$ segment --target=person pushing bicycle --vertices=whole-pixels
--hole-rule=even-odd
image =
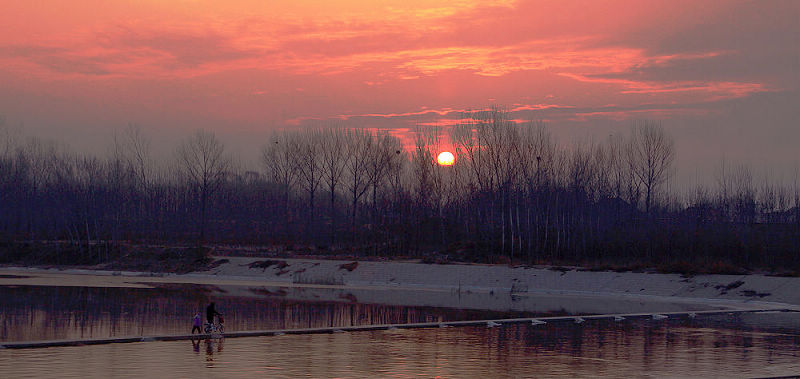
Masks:
[[[206,309],[206,316],[208,324],[212,324],[213,326],[215,316],[222,316],[222,314],[217,311],[215,307],[215,303],[211,302]]]
[[[217,312],[217,307],[216,309],[215,305],[213,301],[206,308],[206,322],[207,320],[209,325],[214,325],[214,316],[218,316],[222,317],[222,313]]]

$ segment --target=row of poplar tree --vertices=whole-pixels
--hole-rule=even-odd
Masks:
[[[0,241],[56,240],[88,245],[102,241],[130,241],[146,243],[180,243],[307,246],[321,252],[347,249],[355,253],[394,256],[435,256],[446,259],[540,263],[621,263],[668,264],[678,262],[697,264],[727,264],[743,267],[800,267],[800,192],[797,186],[758,181],[747,168],[720,169],[713,188],[698,187],[688,195],[668,192],[675,154],[674,141],[657,121],[636,121],[625,136],[613,136],[604,141],[561,145],[541,122],[517,123],[502,108],[469,113],[453,128],[417,127],[409,147],[388,131],[336,127],[274,133],[263,145],[258,169],[248,170],[236,162],[214,133],[199,131],[184,140],[166,162],[155,160],[149,138],[133,126],[113,138],[107,156],[76,153],[56,143],[17,135],[7,128],[0,129]],[[438,166],[435,155],[446,148],[457,157],[453,166]]]

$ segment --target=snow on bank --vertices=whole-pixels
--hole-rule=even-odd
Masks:
[[[379,287],[413,289],[448,290],[462,293],[499,293],[521,297],[548,295],[597,296],[633,299],[669,299],[691,303],[697,301],[709,304],[746,304],[759,308],[763,302],[800,305],[800,278],[753,275],[703,275],[687,278],[677,274],[595,272],[574,270],[560,271],[546,268],[513,267],[502,265],[449,264],[442,265],[407,262],[360,262],[324,260],[290,259],[281,260],[287,265],[275,264],[265,268],[249,268],[254,263],[265,259],[231,257],[229,262],[205,273],[225,277],[257,278],[262,281],[301,284],[325,284],[358,287]]]
[[[300,259],[277,259],[225,257],[228,261],[209,271],[182,275],[76,270],[63,271],[7,268],[0,270],[5,273],[20,272],[31,278],[13,278],[9,275],[0,275],[0,284],[59,285],[138,286],[142,283],[173,282],[208,284],[223,287],[227,296],[283,296],[290,299],[303,300],[356,301],[362,303],[444,307],[509,311],[588,313],[609,313],[686,311],[712,309],[741,309],[800,308],[800,278],[774,277],[759,275],[704,275],[687,278],[674,274],[597,272],[488,265],[453,264],[441,265],[406,262],[364,262]],[[82,279],[71,274],[83,274]]]

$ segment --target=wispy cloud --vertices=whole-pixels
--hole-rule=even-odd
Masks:
[[[222,62],[232,62],[262,56],[265,52],[236,45],[236,37],[213,30],[209,28],[193,28],[186,30],[165,30],[151,29],[139,27],[119,26],[98,36],[100,46],[127,53],[131,56],[148,56],[154,58],[154,63],[171,70],[190,69],[207,64]]]
[[[10,27],[14,17],[0,16],[0,79],[24,77],[42,93],[61,83],[64,98],[86,96],[71,87],[131,89],[124,100],[136,105],[153,101],[156,112],[231,113],[214,117],[256,125],[301,127],[339,120],[371,126],[407,128],[411,125],[445,125],[456,123],[469,107],[511,103],[509,111],[515,120],[544,119],[557,121],[710,114],[715,103],[798,89],[797,50],[792,43],[797,33],[795,4],[776,2],[764,4],[709,2],[698,8],[691,0],[583,2],[517,0],[491,3],[469,0],[455,2],[411,1],[357,3],[337,2],[237,2],[193,1],[191,7],[169,2],[143,2],[137,6],[105,1],[90,18],[90,3],[74,1],[86,14],[49,14],[21,1],[12,8],[24,10],[25,26],[34,32],[17,32]],[[731,28],[734,19],[741,28]]]
[[[759,83],[748,83],[717,81],[672,81],[668,82],[646,81],[641,81],[594,76],[592,77],[568,73],[559,74],[582,82],[613,84],[620,86],[619,94],[660,94],[683,93],[692,93],[705,96],[708,101],[743,97],[756,93],[769,91],[766,85]]]

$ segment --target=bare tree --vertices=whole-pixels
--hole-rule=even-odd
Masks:
[[[373,137],[369,132],[359,129],[349,131],[347,138],[347,151],[348,159],[346,162],[346,170],[347,178],[346,187],[350,196],[351,206],[351,230],[353,237],[353,241],[355,241],[356,222],[358,203],[361,198],[368,189],[370,185],[370,159],[373,154],[373,150],[377,148]]]
[[[656,190],[669,178],[675,153],[673,139],[665,133],[660,123],[646,120],[636,122],[632,129],[628,157],[633,174],[639,183],[645,188],[645,213],[650,213],[652,199]]]
[[[732,175],[733,193],[733,210],[734,221],[741,223],[754,223],[756,215],[756,193],[753,184],[753,180],[751,171],[749,167],[742,165],[735,170]]]
[[[299,179],[298,167],[298,163],[296,155],[299,147],[296,135],[285,132],[280,132],[274,133],[270,139],[270,143],[263,147],[262,152],[262,162],[266,171],[267,177],[277,183],[282,193],[282,203],[283,223],[287,236],[290,229],[289,214],[290,194]]]
[[[329,237],[332,244],[335,242],[336,226],[336,218],[337,218],[335,205],[337,188],[341,181],[346,168],[354,159],[363,162],[360,157],[353,157],[354,152],[350,151],[352,134],[338,127],[335,127],[321,132],[320,154],[321,162],[321,167],[323,179],[328,188],[330,205],[329,209],[330,225]]]
[[[402,170],[402,165],[406,159],[402,153],[402,145],[400,140],[384,131],[378,131],[376,134],[376,139],[366,158],[366,166],[367,186],[372,188],[372,197],[371,201],[372,205],[372,231],[375,232],[379,226],[379,217],[378,192],[386,187],[394,188],[395,182],[391,179],[396,178],[393,174],[398,173]],[[397,201],[396,191],[390,191],[395,196],[390,196],[392,201]],[[377,254],[378,244],[375,244],[375,254]],[[384,191],[384,201],[387,198]]]
[[[315,197],[322,178],[322,165],[320,155],[321,136],[319,132],[313,131],[299,136],[298,143],[297,157],[299,177],[301,185],[309,197],[309,204],[308,231],[310,236],[314,237],[315,213]]]
[[[122,136],[123,156],[132,176],[132,182],[131,195],[129,200],[133,201],[132,207],[142,220],[149,218],[155,211],[156,207],[152,198],[155,172],[157,168],[154,160],[152,156],[151,146],[151,142],[138,125],[130,124],[124,131]]]
[[[151,177],[151,172],[153,168],[153,161],[151,155],[150,140],[142,131],[140,127],[134,124],[130,124],[124,131],[122,136],[123,156],[126,162],[135,174],[137,185],[143,192],[147,192],[150,185]]]
[[[19,131],[15,129],[11,129],[6,123],[4,117],[0,116],[0,159],[10,159],[17,145],[19,137]]]
[[[542,223],[545,219],[541,209],[543,204],[541,195],[549,180],[555,152],[555,145],[544,123],[540,122],[532,122],[522,125],[519,132],[519,147],[516,151],[516,155],[514,159],[518,164],[520,185],[526,193],[525,215],[527,250],[527,256],[529,260],[533,249],[541,250],[539,243],[542,230]],[[522,237],[520,233],[520,243],[522,243]]]
[[[96,210],[102,189],[102,184],[103,168],[100,160],[92,156],[74,157],[74,159],[75,174],[73,178],[76,192],[79,194],[79,204],[76,208],[76,220],[80,223],[79,227],[85,234],[84,238],[86,243],[85,250],[90,256],[92,253],[92,240],[97,240],[99,236],[98,223],[98,215]],[[94,230],[94,238],[92,238],[92,230]],[[66,170],[58,170],[62,172]]]
[[[468,184],[475,190],[486,192],[490,190],[487,173],[488,166],[484,151],[481,147],[483,146],[482,134],[476,132],[476,127],[477,121],[470,118],[465,115],[460,123],[451,129],[451,138],[454,144],[456,157],[461,161],[466,162],[465,166],[469,167]]]
[[[199,245],[203,244],[205,240],[205,235],[207,211],[207,205],[210,197],[214,195],[224,181],[225,175],[230,165],[230,159],[225,155],[224,146],[215,136],[212,132],[198,130],[178,148],[177,155],[184,173],[190,182],[199,193],[200,205]]]
[[[321,185],[331,192],[333,221],[344,225],[348,210],[355,236],[353,246],[363,248],[372,241],[377,250],[408,253],[415,248],[431,249],[439,236],[467,242],[447,253],[460,258],[494,260],[498,251],[513,259],[518,255],[532,262],[562,263],[575,262],[662,264],[677,260],[708,267],[732,264],[755,268],[799,267],[797,231],[800,224],[800,179],[772,182],[734,164],[724,164],[717,176],[717,187],[699,188],[680,199],[669,185],[671,154],[650,154],[657,145],[671,152],[671,141],[645,124],[634,127],[635,136],[612,136],[602,144],[559,145],[539,124],[518,124],[500,109],[469,113],[452,134],[457,162],[451,167],[437,167],[434,158],[444,145],[439,128],[420,129],[411,154],[389,133],[345,132],[338,142],[329,131],[274,134],[261,151],[266,177],[237,169],[212,134],[197,132],[175,151],[175,163],[160,171],[149,157],[147,140],[132,128],[117,136],[108,161],[89,154],[76,154],[47,140],[29,137],[8,140],[7,130],[0,126],[0,237],[4,241],[57,240],[79,248],[53,255],[64,262],[102,259],[102,242],[122,231],[135,238],[171,243],[186,235],[211,239],[212,231],[237,243],[266,243],[264,236],[282,228],[293,231],[288,212],[297,208],[309,223],[306,233],[291,235],[297,242],[315,242],[315,195]],[[365,210],[371,189],[372,217],[368,224]],[[645,210],[660,217],[640,218]],[[302,198],[308,206],[293,201]]]
[[[372,186],[372,195],[373,211],[376,211],[377,196],[378,191],[390,175],[390,171],[393,161],[401,160],[402,145],[399,139],[384,132],[379,131],[376,137],[376,140],[366,159],[367,163],[366,170],[369,186]]]
[[[793,187],[793,208],[794,212],[793,217],[797,228],[796,232],[800,233],[800,186],[798,180],[799,176],[799,172],[797,168],[795,168],[794,179],[792,189]],[[794,248],[797,249],[800,247],[800,242],[795,239]]]
[[[417,191],[418,205],[418,210],[424,219],[432,215],[427,212],[429,208],[435,211],[436,220],[439,225],[439,235],[442,246],[446,246],[447,241],[445,209],[457,191],[452,191],[453,175],[453,166],[443,166],[437,164],[437,155],[443,151],[443,132],[441,127],[437,126],[419,127],[415,128],[415,150],[412,158],[413,172]]]
[[[11,187],[13,183],[13,166],[14,160],[13,154],[16,147],[16,136],[5,124],[5,119],[0,115],[0,208],[8,202],[7,198],[11,189],[6,187]]]
[[[511,242],[517,239],[513,209],[516,199],[512,197],[515,181],[520,171],[513,159],[519,150],[519,135],[515,122],[509,120],[507,112],[498,106],[491,109],[469,113],[467,120],[454,128],[453,133],[454,142],[458,150],[458,155],[465,156],[468,164],[472,169],[472,175],[481,193],[488,194],[489,198],[487,213],[491,219],[496,219],[495,215],[499,209],[501,250],[505,253],[507,240]],[[514,247],[512,242],[509,256],[513,259]]]
[[[416,197],[418,208],[425,209],[429,208],[433,190],[433,170],[435,163],[435,159],[431,152],[431,145],[437,143],[437,133],[433,131],[417,126],[414,131],[414,135],[415,149],[412,154],[411,160],[412,164],[412,169],[413,185]]]

